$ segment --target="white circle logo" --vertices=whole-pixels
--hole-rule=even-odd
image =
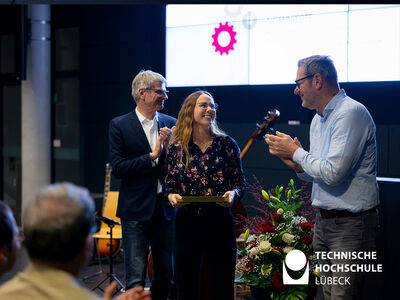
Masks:
[[[294,249],[287,254],[285,261],[286,261],[286,265],[292,270],[294,271],[298,271],[302,269],[306,264],[307,260],[305,255],[302,251],[295,249]]]

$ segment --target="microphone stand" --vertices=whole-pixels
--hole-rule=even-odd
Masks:
[[[112,240],[113,242],[112,235],[113,231],[113,227],[116,225],[120,225],[120,223],[110,218],[103,216],[98,216],[97,218],[106,224],[110,229],[109,233],[110,235],[109,243],[107,245],[109,248],[109,272],[106,277],[95,286],[92,290],[93,291],[97,289],[99,289],[103,292],[105,291],[104,290],[101,286],[108,278],[109,280],[110,285],[112,281],[116,281],[120,288],[116,290],[114,294],[122,290],[125,290],[125,287],[113,272],[113,255],[112,251],[113,247]]]

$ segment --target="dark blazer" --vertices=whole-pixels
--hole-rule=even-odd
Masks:
[[[163,186],[163,191],[165,191],[165,183],[164,185],[165,171],[163,166],[166,155],[166,150],[164,148],[157,165],[153,168],[149,153],[152,151],[149,144],[144,131],[135,111],[129,113],[115,118],[111,120],[109,125],[110,159],[113,174],[118,178],[122,179],[120,187],[117,211],[117,217],[128,220],[147,221],[152,217],[156,203],[157,185],[157,181],[159,178]],[[158,128],[166,127],[170,128],[175,125],[176,119],[170,116],[158,112]],[[175,211],[164,196],[162,200],[165,217],[169,220],[174,217]]]

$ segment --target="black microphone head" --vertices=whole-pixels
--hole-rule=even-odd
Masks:
[[[97,216],[97,220],[98,219],[108,225],[121,225],[120,222],[116,221],[113,219],[108,217],[102,216]]]

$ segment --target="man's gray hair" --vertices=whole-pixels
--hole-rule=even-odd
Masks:
[[[83,248],[86,238],[90,232],[95,232],[94,214],[95,210],[94,202],[86,188],[80,187],[70,183],[55,183],[42,188],[37,195],[37,197],[26,206],[23,216],[23,225],[26,247],[31,258],[37,259],[42,261],[57,262],[67,262],[75,257]]]
[[[336,69],[332,60],[329,56],[318,55],[314,55],[306,58],[304,58],[298,61],[298,67],[303,67],[305,72],[304,76],[312,75],[318,73],[331,84],[335,85],[338,81]]]
[[[138,100],[139,102],[139,89],[150,89],[154,87],[155,82],[161,82],[161,84],[166,84],[166,80],[161,74],[154,72],[150,70],[141,70],[135,77],[132,82],[132,96],[137,104]]]

